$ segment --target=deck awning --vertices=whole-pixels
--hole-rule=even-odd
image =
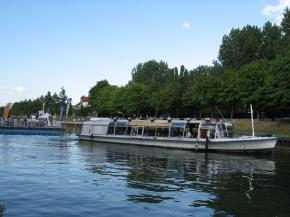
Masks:
[[[185,127],[187,123],[187,121],[173,121],[171,124],[171,128],[185,128]]]
[[[128,123],[128,121],[126,120],[117,120],[115,124],[117,128],[118,127],[126,127]]]
[[[169,123],[166,121],[152,121],[154,122],[149,121],[145,121],[141,120],[142,121],[135,120],[137,121],[132,121],[128,123],[128,126],[137,127],[155,127],[160,128],[167,127],[167,128],[169,127]]]

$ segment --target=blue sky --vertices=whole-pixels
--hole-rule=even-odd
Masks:
[[[166,61],[170,67],[184,65],[189,69],[204,64],[209,65],[217,56],[223,34],[228,34],[231,28],[241,27],[247,24],[262,26],[267,20],[279,23],[283,9],[290,4],[290,0],[202,0],[60,0],[0,0],[0,106],[24,99],[39,97],[48,91],[59,92],[62,86],[66,89],[68,96],[73,98],[73,104],[78,103],[80,95],[87,95],[89,90],[98,80],[107,79],[111,84],[124,85],[131,79],[131,70],[138,63],[153,59]]]

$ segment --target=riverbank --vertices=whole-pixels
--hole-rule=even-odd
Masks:
[[[274,135],[278,137],[283,137],[290,138],[290,121],[282,121],[262,120],[254,120],[255,132],[256,135],[264,135],[262,136],[269,135]],[[233,121],[235,125],[237,132],[241,135],[250,135],[252,134],[251,121],[252,120],[244,119],[237,119]]]

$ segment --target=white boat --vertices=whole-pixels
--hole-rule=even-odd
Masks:
[[[235,134],[233,124],[228,122],[221,122],[206,120],[133,120],[120,120],[105,118],[92,118],[91,120],[83,123],[81,133],[79,136],[80,140],[126,144],[161,147],[168,148],[185,149],[197,151],[210,151],[233,152],[259,152],[272,151],[275,146],[277,139],[276,137],[237,136]]]

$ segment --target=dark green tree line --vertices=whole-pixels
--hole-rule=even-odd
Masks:
[[[290,12],[287,8],[280,26],[267,21],[262,28],[255,26],[247,25],[240,29],[232,29],[229,34],[223,37],[218,56],[219,61],[214,61],[213,66],[200,66],[189,71],[185,66],[169,68],[166,62],[152,60],[136,65],[132,71],[132,80],[123,87],[112,86],[106,81],[99,81],[90,91],[90,101],[91,109],[98,111],[101,115],[116,115],[121,112],[124,116],[140,115],[159,116],[163,115],[177,117],[213,115],[217,112],[217,107],[228,117],[234,117],[243,114],[248,115],[249,104],[253,104],[258,117],[262,116],[274,118],[278,116],[290,115]]]

